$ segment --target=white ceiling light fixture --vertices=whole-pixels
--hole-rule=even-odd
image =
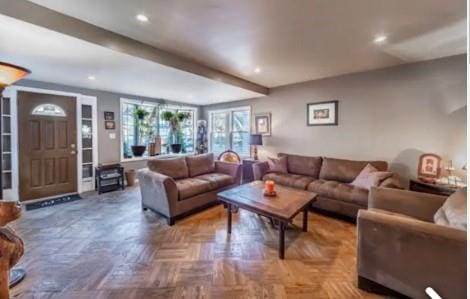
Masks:
[[[374,43],[377,44],[381,44],[385,42],[386,42],[387,38],[387,36],[383,35],[378,35],[380,36],[376,36],[374,40]]]
[[[260,73],[261,71],[260,67],[256,67],[254,70],[255,73]]]
[[[149,18],[145,15],[141,14],[137,14],[139,15],[136,15],[136,19],[141,22],[148,22],[149,20]]]
[[[89,75],[88,78],[88,80],[95,81],[96,79],[96,77],[92,75]]]

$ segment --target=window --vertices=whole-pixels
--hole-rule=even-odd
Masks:
[[[189,117],[181,124],[182,142],[182,153],[189,153],[194,152],[195,137],[195,123],[196,109],[189,107],[181,107],[165,105],[151,102],[142,102],[134,100],[121,99],[121,127],[122,155],[123,159],[128,159],[133,157],[131,146],[136,145],[147,145],[154,140],[153,138],[159,134],[162,140],[161,148],[162,154],[167,154],[171,153],[170,146],[172,140],[168,140],[170,128],[169,122],[162,120],[161,116],[163,112],[170,111],[174,113],[179,112],[183,112],[188,113]],[[143,119],[140,123],[134,115],[137,109],[142,109],[147,112]],[[146,150],[144,157],[148,154]],[[144,130],[142,129],[143,124]]]
[[[33,115],[48,116],[54,116],[65,117],[66,115],[65,111],[60,107],[54,104],[43,104],[36,106],[33,110],[31,114]]]
[[[249,107],[243,107],[234,109],[215,111],[209,111],[209,125],[210,147],[210,151],[219,154],[225,150],[230,149],[236,152],[241,156],[250,156],[250,150],[249,140],[250,130],[250,117],[251,113]]]
[[[175,113],[183,112],[189,114],[189,118],[185,120],[181,123],[182,139],[182,153],[189,153],[194,152],[195,137],[195,123],[194,119],[196,110],[193,108],[182,107],[184,108],[173,107],[169,106],[160,108],[159,116],[159,130],[162,141],[162,147],[168,154],[170,151],[169,147],[173,140],[169,140],[170,125],[168,121],[162,120],[161,116],[165,111],[169,111]]]

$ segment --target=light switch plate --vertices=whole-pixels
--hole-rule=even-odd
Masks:
[[[112,139],[116,139],[116,133],[109,133],[109,138]]]

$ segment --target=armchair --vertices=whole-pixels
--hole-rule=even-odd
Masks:
[[[425,292],[426,287],[431,287],[444,298],[466,298],[466,231],[433,223],[433,217],[436,212],[444,203],[446,197],[435,195],[402,190],[382,188],[373,188],[369,194],[369,205],[368,210],[360,210],[357,219],[357,260],[358,282],[360,288],[368,290],[377,291],[377,287],[384,287],[413,298],[428,298]]]

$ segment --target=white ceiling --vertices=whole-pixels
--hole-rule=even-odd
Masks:
[[[160,98],[199,105],[209,104],[263,96],[257,93],[168,67],[146,60],[121,53],[27,23],[15,19],[0,15],[0,60],[26,67],[33,71],[28,79],[50,82],[80,87],[110,91],[156,98]],[[93,81],[88,79],[89,74],[97,78]]]
[[[231,1],[209,0],[140,0],[136,1],[122,0],[30,0],[36,3],[143,42],[196,61],[214,68],[265,86],[271,87],[337,75],[385,67],[402,63],[441,57],[465,52],[466,38],[466,0],[294,0],[241,0]],[[380,46],[373,43],[374,36],[385,34],[388,38],[387,42]],[[151,18],[149,23],[141,24],[134,18],[139,12]],[[453,35],[442,42],[441,30]],[[262,69],[258,75],[252,71],[257,67]],[[460,22],[463,26],[457,26],[457,31],[450,29]]]

